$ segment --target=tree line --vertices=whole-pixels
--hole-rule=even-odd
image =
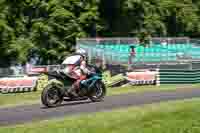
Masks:
[[[17,63],[24,64],[32,59],[36,59],[36,64],[43,65],[60,63],[67,55],[74,51],[76,40],[76,38],[101,36],[102,37],[126,37],[124,36],[134,37],[139,36],[143,33],[148,33],[152,36],[159,37],[164,37],[168,36],[173,37],[180,37],[184,36],[195,37],[199,37],[200,33],[200,0],[0,0],[0,67],[5,67]]]

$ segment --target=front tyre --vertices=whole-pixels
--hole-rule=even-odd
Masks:
[[[103,82],[99,81],[95,83],[97,84],[94,85],[94,88],[92,88],[92,91],[89,97],[91,100],[91,101],[95,102],[99,102],[103,100],[106,94],[106,88]]]
[[[42,104],[46,106],[47,107],[55,107],[61,104],[63,100],[63,97],[61,93],[61,89],[55,85],[53,84],[48,84],[44,89],[42,92],[41,96],[41,100]]]

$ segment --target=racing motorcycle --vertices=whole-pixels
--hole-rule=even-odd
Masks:
[[[106,89],[105,85],[102,80],[102,73],[100,69],[94,66],[89,66],[93,71],[89,74],[87,76],[86,80],[81,81],[80,84],[80,88],[78,92],[76,92],[78,96],[75,97],[68,93],[68,91],[67,91],[72,85],[75,81],[75,79],[69,77],[62,73],[62,71],[59,71],[47,72],[44,74],[48,75],[48,84],[43,90],[41,96],[41,103],[47,107],[54,107],[60,105],[63,101],[74,101],[85,100],[89,99],[93,102],[101,102],[106,94]]]

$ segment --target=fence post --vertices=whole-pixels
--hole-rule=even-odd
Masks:
[[[89,53],[88,60],[89,64],[91,64],[92,60],[92,54],[93,48],[92,48],[88,50],[88,55]]]
[[[103,69],[106,69],[106,62],[105,53],[103,53]]]
[[[158,67],[156,70],[156,86],[160,86],[160,69]]]

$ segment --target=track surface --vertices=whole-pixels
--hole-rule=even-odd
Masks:
[[[165,101],[177,100],[188,99],[198,97],[200,97],[200,89],[181,89],[176,91],[156,92],[150,92],[135,94],[129,94],[113,96],[106,97],[104,101],[99,103],[92,103],[89,101],[76,102],[64,103],[63,105],[56,108],[50,108],[48,109],[39,104],[23,106],[14,107],[10,108],[1,108],[0,111],[0,126],[7,126],[25,123],[33,121],[45,120],[47,119],[58,118],[62,118],[63,116],[80,114],[87,113],[95,112],[106,111],[114,109],[123,108],[130,106],[137,106],[147,104],[155,103]]]

